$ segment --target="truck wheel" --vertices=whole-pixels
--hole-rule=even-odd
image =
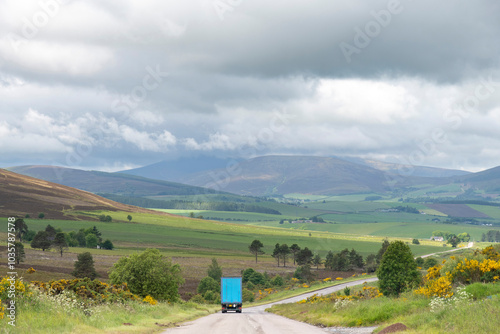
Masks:
[[[242,310],[237,310],[237,313],[242,313]]]
[[[226,310],[222,310],[222,313],[226,313],[227,311]]]

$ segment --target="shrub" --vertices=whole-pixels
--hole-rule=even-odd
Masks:
[[[255,296],[253,292],[245,288],[244,288],[242,292],[242,298],[243,302],[253,302],[255,300]]]
[[[311,266],[305,265],[301,266],[299,266],[294,273],[293,277],[303,281],[310,281],[314,279],[314,274],[311,272],[310,267]]]
[[[202,279],[199,284],[197,288],[197,293],[204,295],[206,291],[213,291],[220,292],[220,284],[211,277],[207,276]]]
[[[261,285],[265,284],[265,282],[264,275],[258,272],[256,272],[254,271],[251,275],[248,280],[255,285]]]
[[[107,239],[101,244],[103,245],[101,245],[103,249],[112,250],[114,247],[113,243],[108,239]]]
[[[282,277],[280,275],[277,275],[271,280],[271,284],[274,286],[282,286],[284,285],[284,281]]]
[[[149,295],[158,300],[178,301],[180,297],[178,291],[179,286],[185,282],[181,275],[181,267],[177,264],[172,264],[170,260],[166,258],[160,253],[158,249],[148,249],[140,254],[133,254],[129,257],[122,257],[119,261],[114,264],[109,276],[112,283],[115,284],[127,283],[131,292],[142,297]]]
[[[244,270],[243,269],[242,276],[242,282],[244,283],[248,282],[250,277],[255,271],[253,268],[248,268]]]
[[[423,268],[427,269],[435,266],[439,263],[438,262],[435,258],[429,257],[425,259],[423,263]]]
[[[401,241],[392,241],[389,245],[383,256],[379,267],[377,271],[377,276],[379,279],[379,283],[380,289],[384,295],[389,296],[391,295],[396,296],[407,289],[416,286],[421,281],[417,266],[412,253],[408,245]]]
[[[206,303],[206,302],[202,295],[198,294],[194,295],[190,300],[190,301],[195,303],[202,304]]]

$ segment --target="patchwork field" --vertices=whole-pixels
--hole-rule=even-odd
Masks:
[[[452,217],[469,218],[492,218],[484,213],[474,209],[468,205],[464,204],[428,204],[427,206],[433,209],[446,214]]]

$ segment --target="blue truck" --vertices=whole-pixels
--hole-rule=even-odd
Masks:
[[[226,313],[228,311],[234,311],[238,313],[242,312],[242,277],[221,277],[221,297],[222,313]]]

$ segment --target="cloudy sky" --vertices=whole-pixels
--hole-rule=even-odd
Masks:
[[[386,161],[462,169],[475,171],[500,165],[500,3],[494,0],[462,1],[421,1],[237,0],[103,1],[51,0],[31,1],[1,0],[0,8],[0,167],[27,164],[50,164],[86,169],[119,170],[185,156],[249,157],[272,154],[299,154],[367,157]]]

